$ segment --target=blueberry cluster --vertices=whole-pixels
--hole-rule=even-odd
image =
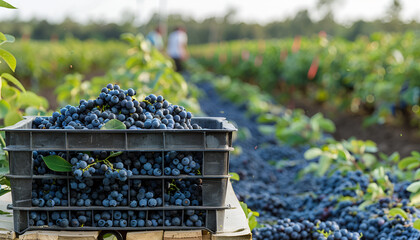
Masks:
[[[73,166],[72,171],[73,178],[69,179],[70,194],[67,187],[67,180],[55,179],[34,180],[32,205],[40,207],[67,206],[87,207],[94,206],[114,207],[121,206],[129,206],[133,208],[163,206],[162,180],[144,180],[136,179],[128,180],[133,175],[161,176],[165,163],[161,160],[164,158],[172,161],[181,159],[180,163],[183,167],[193,165],[195,170],[189,175],[199,174],[202,160],[202,153],[180,152],[173,151],[164,154],[160,152],[124,152],[120,154],[115,154],[110,157],[112,153],[105,151],[81,152],[37,152],[33,151],[33,161],[39,162],[34,165],[34,174],[41,174],[37,171],[44,162],[42,156],[57,155],[68,159]],[[178,180],[167,180],[164,188],[166,205],[191,206],[201,206],[201,180],[176,179]]]
[[[112,213],[111,211],[101,211],[103,212],[97,213],[94,216],[94,226],[97,227],[111,227],[114,225],[114,221],[111,219],[113,218]],[[121,220],[122,216],[121,212],[117,211],[116,212],[116,220],[119,222]],[[128,217],[129,216],[125,217],[128,218]],[[115,219],[115,216],[114,217]],[[126,220],[125,221],[126,223]]]
[[[201,179],[175,179],[170,181],[166,181],[166,186],[168,190],[165,196],[165,204],[169,206],[169,205],[184,206],[198,206],[202,204],[202,194],[201,196],[202,188]]]
[[[51,218],[50,216],[51,222],[48,223],[49,227],[51,225],[54,225],[62,227],[68,227],[70,223],[69,220],[68,216],[68,212],[66,211],[55,211],[51,213]],[[31,213],[31,214],[32,215],[34,212]]]
[[[167,226],[181,226],[182,222],[182,213],[183,212],[174,210],[175,211],[166,211],[165,214],[165,220],[164,225]],[[190,213],[191,211],[191,210],[187,210],[186,213],[187,215],[189,211]],[[192,211],[194,211],[193,209]]]
[[[185,225],[188,227],[201,227],[204,225],[205,217],[205,211],[193,210],[186,210],[185,213]]]
[[[359,240],[361,236],[357,233],[353,232],[350,232],[345,229],[340,229],[337,223],[330,221],[322,222],[319,220],[312,222],[305,220],[301,222],[294,222],[289,219],[282,219],[277,221],[277,223],[273,225],[269,225],[265,227],[256,229],[253,232],[254,239],[259,240],[261,239],[268,240],[286,239],[295,240]]]
[[[32,226],[41,226],[46,225],[48,219],[47,212],[31,212],[29,215],[29,225]]]
[[[68,206],[68,190],[66,180],[60,179],[41,179],[39,180],[33,180],[32,187],[32,206],[37,207],[45,207],[64,206]]]
[[[147,227],[172,226],[201,227],[205,225],[205,211],[199,210],[187,210],[181,211],[177,210],[161,211],[121,211],[117,210],[113,211],[70,211],[70,216],[68,211],[53,211],[49,212],[39,211],[31,211],[29,214],[29,226],[35,226],[39,227],[46,226],[52,227],[55,226],[64,228],[69,227],[84,227],[88,226],[99,227]],[[184,221],[181,217],[184,216]]]
[[[418,239],[420,232],[412,227],[408,227],[410,222],[399,215],[392,219],[389,219],[384,210],[385,209],[398,206],[389,199],[383,199],[378,202],[367,207],[366,211],[363,211],[356,207],[347,207],[340,210],[340,214],[337,222],[340,226],[344,226],[348,229],[354,229],[363,234],[363,239],[369,240],[380,239]],[[408,216],[420,214],[416,208],[407,205],[409,201],[402,201],[403,207],[402,207],[408,214]],[[413,237],[417,235],[417,238]]]
[[[132,171],[134,175],[142,175],[157,176],[161,176],[162,174],[162,154],[160,153],[146,153],[139,156],[138,157],[131,161],[132,167]]]
[[[129,187],[127,182],[120,181],[113,178],[106,178],[102,179],[87,179],[82,182],[78,182],[77,180],[70,180],[70,187],[71,188],[70,195],[70,206],[102,206],[106,207],[127,206],[128,202],[128,195]]]
[[[147,220],[146,218],[147,214],[146,211],[139,211],[137,212],[133,211],[129,211],[128,213],[130,217],[130,221],[129,226],[132,227],[145,227],[147,223],[148,227],[149,226],[153,225],[153,222]]]
[[[156,96],[152,93],[141,101],[135,100],[136,91],[131,88],[127,90],[123,90],[117,85],[109,84],[102,89],[98,97],[93,100],[80,100],[79,106],[73,106],[67,105],[58,112],[54,112],[51,117],[44,118],[40,117],[35,118],[33,122],[33,128],[44,129],[99,129],[111,119],[117,119],[125,124],[127,129],[201,129],[199,125],[191,123],[192,114],[183,107],[171,104],[161,96]]]
[[[145,180],[133,180],[132,183],[130,193],[130,199],[132,199],[130,203],[130,207],[153,207],[162,206],[163,204],[161,189],[161,181]]]
[[[318,179],[317,181],[320,187],[317,189],[316,193],[323,196],[328,195],[338,195],[350,197],[355,197],[356,195],[355,189],[358,188],[363,191],[366,191],[370,181],[368,176],[364,175],[359,169],[358,171],[342,173],[341,171],[336,171],[330,176],[325,176]]]
[[[174,151],[172,151],[165,154],[165,165],[164,174],[169,175],[177,176],[181,174],[194,175],[201,175],[200,171],[202,160],[202,155],[197,153],[195,154],[191,153],[187,154]]]

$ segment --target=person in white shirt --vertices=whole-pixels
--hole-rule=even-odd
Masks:
[[[187,43],[188,39],[185,28],[181,27],[178,27],[169,35],[168,40],[167,52],[170,57],[174,60],[177,73],[178,72],[182,72],[183,70],[183,61],[184,61],[188,58],[187,47]]]
[[[161,51],[165,48],[164,47],[163,41],[161,33],[161,29],[162,28],[158,27],[156,29],[148,33],[148,34],[146,37],[152,44],[154,46],[160,51]]]

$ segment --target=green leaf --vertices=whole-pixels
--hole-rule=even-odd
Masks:
[[[327,171],[330,167],[332,162],[332,159],[328,157],[322,155],[319,161],[319,168],[317,170],[318,176],[323,176]]]
[[[411,154],[413,156],[417,158],[420,158],[420,153],[416,151],[412,151]]]
[[[24,93],[26,92],[25,88],[24,87],[20,82],[20,81],[15,78],[15,77],[8,73],[3,73],[1,76],[1,78],[3,78],[7,80],[12,83],[17,87]]]
[[[0,196],[2,196],[10,192],[11,192],[11,190],[1,189],[0,190]],[[1,212],[0,214],[2,214]],[[8,214],[10,214],[9,212]]]
[[[17,9],[17,8],[8,3],[3,0],[0,0],[0,7],[2,7],[12,9]]]
[[[313,159],[320,156],[322,154],[322,150],[318,148],[310,148],[312,149],[308,149],[304,154],[304,158],[308,160]]]
[[[22,114],[18,111],[14,109],[9,111],[8,112],[5,117],[4,120],[5,125],[8,126],[14,125],[16,123],[22,120],[23,118]]]
[[[63,158],[59,156],[55,155],[49,155],[51,156],[42,157],[45,163],[49,169],[58,172],[71,172],[72,168],[72,165],[67,161]]]
[[[389,158],[391,161],[396,163],[397,162],[400,160],[400,156],[398,152],[396,152],[392,153],[389,157]]]
[[[12,35],[8,34],[4,34],[4,35],[6,38],[6,42],[12,43],[15,42],[15,37]]]
[[[420,181],[416,181],[416,182],[411,183],[407,188],[406,190],[413,193],[418,192],[420,189]]]
[[[105,130],[120,129],[126,129],[126,125],[122,122],[116,119],[112,119],[106,123],[101,129],[101,130]]]
[[[106,240],[117,240],[117,238],[114,234],[110,233],[106,233],[108,234],[104,234],[103,239]]]
[[[11,108],[10,104],[6,101],[4,100],[0,100],[0,119],[2,119],[6,116],[8,112]]]
[[[238,174],[234,172],[230,172],[229,175],[231,176],[231,180],[239,181],[240,179],[239,175]]]
[[[16,59],[12,54],[5,50],[1,48],[0,49],[0,58],[3,58],[4,60],[7,64],[12,70],[13,71],[15,71],[16,67]]]
[[[0,170],[0,176],[3,176],[9,173],[9,168],[7,167],[1,167]]]
[[[414,221],[413,226],[415,229],[420,230],[420,219],[416,219],[418,220]]]
[[[257,218],[254,216],[253,216],[249,218],[248,221],[249,226],[251,231],[257,226],[258,222],[257,223]]]
[[[124,152],[120,151],[118,152],[114,152],[110,154],[107,158],[108,160],[108,158],[112,158],[120,155]]]
[[[420,180],[420,169],[417,169],[414,175],[414,180]]]
[[[369,167],[373,166],[376,162],[376,160],[377,160],[375,155],[367,153],[366,153],[362,155],[362,157],[366,166]]]
[[[246,203],[242,202],[240,202],[241,207],[247,217],[248,212],[248,208]]]
[[[40,108],[44,108],[44,109],[48,108],[48,102],[45,98],[41,97],[34,93],[30,91],[26,91],[28,92],[24,92],[18,95],[17,99],[17,103],[19,107],[20,108],[24,108],[32,106],[33,107]]]
[[[267,114],[260,115],[257,120],[260,123],[274,123],[276,122],[278,117],[272,114],[267,113]]]
[[[411,157],[407,157],[403,159],[398,163],[398,167],[401,169],[404,169],[410,165],[416,163],[420,163],[420,160],[418,158],[410,156]]]
[[[5,43],[13,43],[15,41],[15,37],[11,35],[7,34],[4,34],[0,32],[0,45],[4,44]]]
[[[391,210],[390,208],[389,215],[390,216],[395,217],[397,215],[401,215],[404,219],[408,219],[407,213],[402,209],[400,208],[392,208]]]
[[[260,125],[259,124],[258,129],[262,134],[267,135],[271,135],[274,131],[275,133],[275,128],[274,126],[266,125]]]
[[[420,193],[415,193],[417,194],[412,194],[410,197],[410,204],[415,205],[416,205],[420,204]]]
[[[333,133],[334,131],[335,133],[336,128],[334,122],[330,120],[325,118],[322,118],[318,120],[318,123],[321,128],[322,129],[327,132]]]

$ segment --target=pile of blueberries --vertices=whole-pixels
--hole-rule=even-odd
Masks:
[[[48,168],[42,158],[51,155],[57,155],[69,161],[73,167],[70,173],[71,179],[60,179],[50,178],[34,179],[32,185],[32,207],[52,207],[65,206],[88,207],[92,206],[107,207],[117,207],[122,206],[135,208],[170,206],[202,206],[202,179],[136,179],[136,176],[160,176],[164,174],[169,176],[192,175],[200,175],[203,157],[203,152],[124,152],[117,154],[106,151],[76,152],[33,151],[33,175],[58,174]],[[93,226],[98,227],[127,227],[181,226],[200,227],[205,225],[205,213],[197,210],[145,211],[124,211],[109,210],[105,211],[78,211],[63,211],[30,211],[30,226],[40,226],[47,225],[51,226],[68,227]]]
[[[118,85],[108,84],[106,87],[102,88],[101,92],[97,98],[93,100],[80,100],[79,106],[75,106],[67,105],[58,112],[54,112],[51,116],[46,118],[42,117],[35,118],[33,122],[33,128],[42,129],[99,129],[105,124],[112,119],[117,119],[125,124],[127,129],[202,129],[198,124],[191,124],[192,114],[183,107],[171,104],[161,96],[156,96],[151,94],[140,101],[135,99],[136,91],[131,88],[127,90],[122,90]]]
[[[51,227],[57,226],[62,228],[71,227],[120,227],[124,228],[129,227],[143,227],[174,226],[182,226],[182,224],[188,227],[203,227],[206,215],[204,210],[190,210],[179,210],[157,211],[121,211],[117,210],[111,211],[70,211],[70,216],[68,211],[54,211],[50,212],[32,211],[29,215],[29,225],[41,227],[47,225]],[[181,218],[184,214],[184,219]]]
[[[52,173],[47,167],[41,157],[52,155],[58,155],[64,158],[68,158],[73,166],[72,171],[73,178],[69,179],[70,194],[68,190],[67,181],[63,179],[51,179],[33,180],[32,205],[40,207],[67,206],[95,206],[114,207],[118,206],[143,207],[150,207],[163,206],[164,199],[166,205],[191,206],[200,206],[202,199],[201,179],[165,179],[165,199],[163,197],[161,180],[139,179],[128,179],[135,175],[161,176],[163,167],[169,176],[189,175],[200,175],[202,156],[202,152],[180,152],[172,151],[162,154],[162,152],[124,152],[105,161],[112,153],[105,151],[95,151],[90,153],[82,152],[73,152],[33,151],[33,157],[35,175],[42,175]],[[71,198],[68,203],[68,194]]]
[[[259,212],[258,223],[264,226],[253,229],[253,239],[260,240],[299,240],[310,239],[347,240],[351,239],[370,240],[420,240],[420,231],[413,227],[413,221],[420,216],[420,208],[410,206],[410,192],[405,190],[411,182],[398,180],[397,176],[390,173],[386,174],[394,186],[392,196],[380,199],[375,203],[368,206],[362,207],[363,200],[358,200],[357,193],[362,193],[366,195],[369,183],[376,181],[360,171],[331,172],[324,177],[318,177],[311,174],[305,174],[299,178],[301,170],[312,163],[304,159],[304,154],[309,146],[291,147],[286,144],[273,142],[269,136],[264,136],[259,130],[258,116],[248,116],[246,104],[242,106],[233,104],[219,95],[211,83],[197,85],[208,95],[199,99],[202,111],[208,115],[226,117],[237,124],[239,129],[248,128],[253,138],[238,140],[234,143],[241,148],[242,152],[238,155],[232,155],[230,162],[230,171],[238,173],[241,181],[233,183],[233,187],[239,200],[245,202],[251,210]],[[389,210],[396,207],[402,208],[407,214],[407,219],[399,215],[392,217],[388,216]]]

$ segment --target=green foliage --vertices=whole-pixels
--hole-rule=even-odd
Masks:
[[[8,66],[12,71],[15,71],[16,67],[16,58],[9,52],[2,48],[0,48],[0,60],[3,59]],[[14,37],[10,35],[4,34],[1,31],[0,33],[0,45],[10,42],[14,42]],[[1,1],[0,3],[1,5]],[[0,62],[1,64],[1,60]]]
[[[103,126],[102,126],[101,130],[105,130],[120,129],[126,129],[126,125],[122,122],[116,119],[113,119],[109,121]]]
[[[33,91],[41,90],[47,88],[54,88],[64,82],[64,77],[68,74],[73,74],[78,73],[85,74],[100,75],[127,52],[128,45],[121,41],[112,41],[102,42],[95,40],[80,41],[69,37],[62,41],[49,41],[43,42],[37,41],[19,40],[12,44],[7,46],[7,50],[13,53],[17,61],[15,77],[26,82],[30,82]],[[4,65],[0,64],[0,72],[12,73],[13,72]]]
[[[40,97],[33,93],[25,90],[24,86],[12,75],[8,73],[2,73],[0,68],[0,126],[8,125],[12,125],[21,120],[23,114],[36,115],[40,111],[48,108],[48,103],[45,98]],[[11,191],[10,186],[10,181],[5,176],[9,171],[8,153],[3,149],[6,145],[4,138],[4,132],[0,132],[0,184],[7,187],[0,189],[0,196],[1,196]],[[11,53],[0,47],[0,60],[3,59],[7,66],[14,72],[16,68],[16,59]],[[0,33],[0,45],[7,43],[13,43],[16,39],[12,36],[7,34]],[[0,0],[0,7],[15,9],[15,7],[2,0]],[[4,214],[5,212],[0,210],[0,214]]]
[[[415,229],[420,230],[420,219],[418,219],[414,221],[413,226]]]
[[[67,161],[63,158],[57,155],[49,155],[51,156],[42,157],[43,160],[49,169],[58,172],[71,172],[72,168],[72,165]]]
[[[190,81],[194,83],[205,82],[211,83],[222,96],[237,105],[241,106],[246,105],[247,107],[247,115],[253,116],[268,113],[279,113],[284,110],[280,107],[272,104],[272,98],[267,94],[263,93],[259,87],[249,84],[245,84],[241,81],[237,79],[226,76],[217,76],[214,74],[203,69],[200,64],[191,59],[188,63],[188,68],[191,73]]]
[[[338,38],[330,39],[323,36],[303,38],[262,41],[242,41],[228,42],[217,45],[196,46],[191,48],[191,55],[207,68],[218,73],[241,79],[242,81],[261,87],[265,92],[270,94],[280,102],[303,98],[318,102],[329,107],[363,113],[368,109],[373,113],[365,118],[365,125],[380,123],[393,123],[410,122],[420,128],[420,82],[415,80],[419,78],[420,67],[414,61],[420,57],[419,47],[420,43],[415,33],[410,32],[403,34],[373,34],[368,38],[360,38],[355,41],[349,41]]]
[[[234,172],[230,172],[229,175],[232,177],[229,179],[236,181],[240,181],[240,178],[238,174]]]
[[[23,115],[27,115],[28,112],[30,116],[31,115],[41,115],[45,114],[48,108],[48,102],[45,98],[41,97],[30,91],[26,91],[24,87],[20,83],[20,82],[11,75],[4,72],[0,77],[1,85],[0,116],[0,120],[3,120],[3,124],[7,126],[12,125],[23,119]]]
[[[371,177],[371,178],[375,180],[375,181],[370,183],[368,186],[367,192],[366,193],[363,197],[365,201],[366,202],[370,203],[377,202],[378,200],[387,196],[392,196],[394,191],[394,186],[386,174],[384,169],[383,167],[379,167],[370,173]]]
[[[328,171],[333,171],[337,170],[346,171],[352,171],[359,170],[366,171],[381,166],[378,162],[377,157],[373,154],[377,152],[377,148],[375,143],[369,140],[365,141],[352,139],[344,140],[340,142],[333,141],[320,147],[316,147],[309,149],[305,152],[304,157],[308,160],[319,158],[318,162],[313,162],[301,171],[300,175],[312,172],[319,176],[323,176]]]
[[[43,157],[43,160],[49,169],[53,171],[60,172],[71,172],[73,166],[67,161],[63,158],[57,155],[51,155],[49,156]],[[108,159],[113,158],[122,154],[122,150],[118,152],[111,152],[109,156],[102,160],[96,159],[95,163],[89,164],[85,169],[84,167],[83,172],[88,170],[94,164],[103,162],[111,169],[113,169],[113,164]]]
[[[402,209],[400,208],[392,208],[391,210],[390,208],[388,215],[391,219],[397,217],[395,216],[399,215],[405,219],[408,219],[407,213]]]
[[[284,114],[284,116],[280,118],[276,119],[276,135],[279,139],[285,143],[293,146],[296,145],[301,145],[308,144],[313,145],[321,140],[325,132],[332,133],[335,131],[335,125],[331,120],[324,118],[322,114],[318,113],[311,117],[306,116],[302,110],[296,110],[289,114]]]
[[[242,209],[243,210],[248,221],[248,225],[249,225],[251,231],[255,228],[261,227],[258,222],[257,217],[259,217],[259,213],[251,210],[252,209],[249,209],[246,203],[242,202],[240,202]]]
[[[420,153],[416,151],[412,151],[410,156],[408,156],[402,159],[398,162],[398,166],[399,170],[402,170],[402,175],[406,176],[405,177],[405,180],[410,180],[413,182],[407,187],[407,191],[412,193],[410,197],[411,203],[413,205],[419,206],[420,204]]]
[[[239,106],[246,105],[248,115],[253,116],[258,116],[258,122],[264,124],[270,125],[260,125],[259,129],[264,133],[270,134],[275,133],[279,140],[288,145],[294,145],[315,144],[321,141],[325,133],[331,133],[335,131],[335,125],[331,120],[324,118],[320,112],[310,118],[304,114],[303,110],[287,110],[281,107],[274,105],[271,97],[267,94],[262,92],[260,88],[254,85],[245,83],[239,80],[224,76],[216,76],[204,70],[195,61],[189,61],[189,67],[193,74],[191,78],[193,82],[211,82],[216,88],[221,95]],[[242,132],[238,132],[238,136],[247,137],[246,130]],[[275,126],[273,129],[273,123]]]

